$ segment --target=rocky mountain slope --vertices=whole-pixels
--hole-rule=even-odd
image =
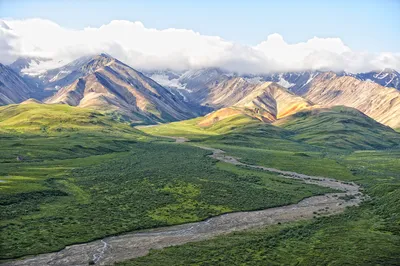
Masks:
[[[383,86],[386,87],[397,88],[395,89],[400,90],[400,73],[393,69],[385,69],[381,71],[374,71],[365,73],[361,73],[354,75],[359,79],[365,81],[369,81],[374,82]]]
[[[241,78],[233,78],[223,82],[212,88],[205,102],[204,103],[218,110],[206,116],[205,120],[200,123],[206,127],[213,123],[234,115],[241,113],[265,122],[272,122],[302,110],[314,108],[316,107],[309,101],[292,93],[285,88],[275,83],[270,82],[266,82],[259,84],[252,84]]]
[[[0,64],[0,105],[4,105],[21,102],[31,97],[34,91],[20,76],[9,67],[2,64]]]
[[[309,88],[302,96],[314,103],[326,107],[341,105],[355,108],[379,122],[394,128],[400,128],[400,92],[392,88],[387,88],[372,82],[361,81],[353,77],[347,76],[339,76],[332,72],[326,72],[316,76],[310,84]]]
[[[261,118],[261,120],[270,122],[292,114],[305,109],[315,108],[314,104],[301,97],[294,94],[276,83],[269,83],[267,82],[256,86],[256,88],[244,98],[238,102],[235,106],[244,108],[245,110],[249,110],[254,113],[255,116]]]
[[[193,108],[180,98],[151,79],[114,58],[106,54],[102,54],[93,57],[83,58],[78,62],[73,62],[74,66],[80,66],[65,76],[54,79],[60,84],[66,84],[57,93],[45,100],[46,103],[62,103],[74,106],[84,107],[114,112],[122,115],[138,123],[144,122],[148,123],[163,122],[186,119],[199,115]],[[64,69],[69,69],[71,65],[67,65]]]

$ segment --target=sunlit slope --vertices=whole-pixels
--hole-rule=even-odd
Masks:
[[[53,95],[45,100],[46,103],[59,104],[65,104],[98,110],[116,113],[137,124],[153,124],[157,122],[165,122],[174,121],[192,118],[198,115],[195,109],[190,106],[181,98],[175,95],[168,90],[146,76],[118,60],[106,54],[101,54],[85,59],[81,59],[84,63],[62,79],[70,80],[66,84]]]
[[[92,110],[64,105],[28,104],[21,104],[19,105],[11,105],[0,107],[0,140],[1,144],[0,162],[15,162],[19,160],[23,162],[77,158],[85,157],[89,156],[129,150],[131,145],[137,142],[153,140],[154,138],[143,133],[133,128],[128,124],[117,121],[99,112]]]
[[[355,108],[373,118],[379,122],[394,128],[400,127],[400,91],[393,88],[387,88],[373,82],[361,81],[355,78],[348,76],[339,76],[332,72],[327,72],[319,75],[311,81],[307,92],[302,96],[316,104],[327,107],[342,105]]]
[[[82,108],[72,107],[67,105],[28,103],[27,104],[11,105],[0,107],[0,132],[5,133],[18,133],[45,134],[56,135],[64,133],[89,133],[89,132],[117,134],[127,134],[139,136],[144,134],[133,128],[127,124],[116,121],[98,111]]]
[[[224,108],[205,116],[193,119],[154,126],[137,127],[141,130],[151,135],[176,136],[187,137],[191,139],[203,139],[212,136],[216,136],[229,133],[235,130],[255,124],[262,124],[259,120],[247,115],[242,112],[232,108]]]

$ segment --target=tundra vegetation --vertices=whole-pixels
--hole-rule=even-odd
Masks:
[[[346,108],[339,108],[319,113],[302,113],[274,125],[262,123],[242,114],[218,121],[207,127],[197,126],[201,118],[151,127],[136,129],[124,122],[95,111],[60,105],[27,104],[0,107],[0,186],[1,240],[0,255],[3,260],[58,250],[66,246],[131,231],[196,221],[227,212],[262,209],[294,203],[311,196],[332,192],[331,189],[282,178],[275,174],[219,162],[207,156],[212,153],[194,146],[201,145],[222,149],[244,162],[358,183],[370,198],[358,207],[349,208],[342,214],[326,217],[316,214],[315,219],[235,233],[200,242],[153,251],[147,256],[124,262],[119,265],[207,265],[212,264],[227,265],[246,264],[255,265],[276,264],[313,265],[376,264],[395,265],[400,260],[400,154],[398,133]],[[180,136],[189,138],[191,142],[180,144],[159,136]]]

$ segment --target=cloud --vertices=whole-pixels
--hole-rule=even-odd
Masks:
[[[19,56],[32,56],[52,58],[58,61],[67,62],[82,56],[105,52],[125,62],[135,68],[144,69],[161,69],[182,70],[207,67],[219,67],[232,71],[243,73],[262,73],[284,71],[297,71],[319,69],[339,71],[360,72],[381,69],[386,67],[400,70],[400,53],[373,53],[353,51],[338,38],[321,38],[315,37],[305,42],[289,44],[277,33],[269,35],[267,39],[254,47],[236,44],[225,40],[217,36],[207,36],[191,30],[173,28],[164,30],[159,30],[145,27],[141,22],[134,22],[123,20],[115,20],[98,28],[88,27],[81,30],[75,30],[64,28],[51,21],[42,19],[29,19],[25,20],[6,20],[0,23],[0,63],[10,63]]]

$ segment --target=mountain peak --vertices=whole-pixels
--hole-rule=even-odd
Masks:
[[[106,53],[101,53],[95,56],[95,57],[99,58],[110,59],[116,59],[110,55]]]
[[[86,61],[81,67],[82,72],[92,73],[96,71],[97,69],[102,68],[118,60],[116,60],[116,59],[107,54],[103,53],[87,58],[83,58],[82,62],[83,61],[87,60]]]

